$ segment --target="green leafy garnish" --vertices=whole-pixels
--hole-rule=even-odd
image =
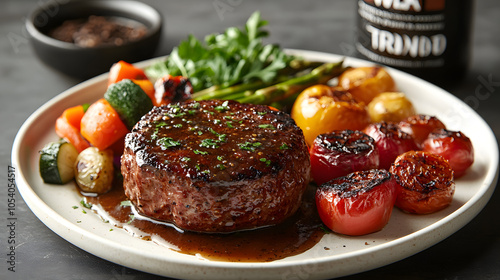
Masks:
[[[252,151],[252,152],[256,150],[256,148],[260,147],[263,144],[259,142],[246,142],[244,143],[240,143],[236,145],[238,145],[240,149],[245,150]]]
[[[281,150],[285,150],[290,148],[286,143],[282,143],[282,145],[280,147]]]
[[[178,141],[177,141],[170,137],[162,137],[164,138],[160,138],[157,142],[162,148],[167,149],[173,147],[179,146],[182,144]]]
[[[275,130],[276,128],[274,125],[270,124],[260,124],[262,125],[258,125],[258,127],[264,129],[268,129]]]
[[[93,204],[85,202],[85,201],[83,198],[80,202],[81,205],[86,208],[91,209],[92,205]]]
[[[120,206],[132,206],[132,202],[128,200],[124,200],[126,201],[121,201],[120,204]]]
[[[264,158],[260,158],[259,160],[264,163],[268,166],[272,163],[271,162],[269,159]]]
[[[155,64],[145,70],[153,80],[168,74],[175,76],[181,75],[189,78],[192,84],[194,92],[214,86],[225,88],[239,83],[264,82],[269,82],[276,78],[279,70],[286,68],[294,57],[286,54],[277,45],[263,44],[263,39],[269,35],[263,28],[269,23],[261,19],[260,12],[254,12],[247,21],[244,29],[233,27],[227,28],[223,34],[211,34],[205,37],[203,42],[191,35],[174,48],[166,60]]]
[[[195,154],[208,155],[208,152],[204,151],[197,150],[193,150],[193,151]]]

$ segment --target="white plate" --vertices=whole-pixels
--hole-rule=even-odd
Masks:
[[[17,171],[17,182],[20,193],[35,215],[53,231],[75,245],[99,257],[131,268],[165,276],[187,279],[311,279],[331,278],[361,272],[395,262],[427,248],[448,237],[475,217],[486,204],[494,191],[498,172],[498,150],[495,137],[488,125],[469,107],[452,95],[424,81],[399,71],[389,69],[399,88],[412,101],[418,112],[438,116],[450,129],[460,130],[470,137],[475,148],[475,163],[465,176],[457,181],[456,192],[451,206],[435,214],[418,216],[405,214],[395,209],[388,225],[381,232],[359,237],[350,237],[328,234],[314,247],[305,253],[273,262],[258,263],[219,262],[203,260],[196,257],[175,252],[153,242],[149,242],[132,236],[123,230],[110,230],[113,226],[104,222],[94,213],[85,214],[79,209],[72,209],[81,199],[71,187],[47,185],[42,182],[38,172],[39,151],[46,143],[57,139],[54,129],[54,122],[66,107],[94,101],[102,97],[106,88],[107,76],[104,74],[71,88],[49,101],[30,116],[17,134],[12,151],[12,161]],[[289,50],[310,60],[337,61],[343,58],[336,55],[307,51]],[[346,65],[355,66],[367,65],[371,63],[351,58],[345,58]],[[144,68],[155,60],[151,60],[137,65]]]

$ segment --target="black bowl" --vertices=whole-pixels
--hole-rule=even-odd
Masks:
[[[85,79],[108,71],[112,64],[121,60],[131,63],[147,59],[153,57],[161,36],[163,19],[160,13],[155,9],[143,3],[134,1],[100,0],[98,1],[70,1],[60,5],[54,1],[49,1],[44,5],[39,7],[31,13],[26,22],[26,26],[30,36],[30,40],[37,56],[46,64],[68,75],[78,78]],[[94,47],[82,47],[75,44],[54,39],[48,35],[48,31],[68,20],[86,18],[91,15],[110,17],[119,17],[134,20],[145,25],[148,31],[146,35],[136,41],[126,43],[122,45],[105,45]]]

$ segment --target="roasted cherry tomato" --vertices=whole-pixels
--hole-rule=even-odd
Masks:
[[[341,234],[350,235],[362,235],[367,234],[381,230],[389,221],[397,195],[397,187],[395,182],[390,173],[385,170],[373,170],[353,172],[346,176],[336,178],[321,186],[317,189],[316,196],[316,203],[319,215],[325,225],[333,231]]]
[[[446,128],[444,124],[435,116],[423,115],[413,115],[399,122],[399,126],[401,130],[411,135],[414,139],[417,145],[421,146],[424,141],[433,130],[441,128]]]
[[[306,142],[310,148],[315,138],[320,134],[338,130],[350,129],[353,130],[362,130],[369,122],[369,117],[365,107],[362,103],[358,103],[349,93],[338,88],[334,88],[324,85],[316,85],[306,89],[299,94],[291,110],[291,115],[295,122],[303,131]]]
[[[180,76],[175,76],[167,75],[155,81],[155,98],[154,102],[155,106],[159,106],[166,105],[172,102],[176,102],[189,100],[193,92],[193,88],[191,83],[188,78]]]
[[[471,140],[466,135],[459,131],[452,131],[444,129],[437,129],[430,133],[427,139],[423,143],[422,150],[439,155],[445,158],[449,163],[454,172],[455,179],[464,175],[466,171],[474,162],[474,149]]]
[[[410,213],[421,214],[429,214],[440,210],[446,207],[451,203],[455,189],[453,172],[448,162],[443,157],[428,152],[420,151],[410,151],[399,156],[391,167],[390,171],[398,184],[399,192],[395,205],[402,210]]]
[[[311,166],[311,174],[314,180],[318,184],[322,184],[334,178],[347,175],[352,172],[378,168],[379,162],[378,150],[376,150],[375,143],[373,138],[360,131],[343,130],[319,135],[314,141],[313,145],[310,150]]]
[[[379,168],[387,169],[388,170],[396,158],[402,153],[413,150],[419,150],[412,136],[402,131],[396,123],[381,122],[379,123],[374,123],[367,126],[363,131],[374,139],[379,153],[380,163]]]
[[[372,122],[379,122],[383,121],[390,122],[398,122],[408,117],[417,114],[410,100],[403,93],[399,92],[384,92],[373,98],[373,99],[368,105],[368,112]]]
[[[373,67],[362,67],[347,69],[339,78],[339,86],[350,92],[357,101],[364,102],[367,106],[372,100],[372,99],[381,93],[386,92],[391,92],[396,91],[396,86],[394,81],[388,72],[382,67],[375,66]]]

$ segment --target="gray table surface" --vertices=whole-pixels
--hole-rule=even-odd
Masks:
[[[23,22],[29,11],[42,3],[57,0],[2,0],[0,8],[0,150],[0,253],[0,279],[163,279],[161,277],[134,270],[103,260],[76,247],[55,234],[37,219],[18,195],[16,208],[18,220],[16,231],[16,272],[8,271],[6,262],[8,245],[7,216],[7,176],[13,140],[19,128],[31,113],[51,98],[82,81],[64,75],[46,67],[36,57],[28,42]],[[156,56],[168,54],[175,45],[190,33],[200,38],[207,34],[221,31],[230,26],[242,26],[253,10],[262,10],[263,18],[269,21],[270,41],[279,43],[284,47],[352,55],[356,1],[348,0],[324,1],[257,1],[203,0],[173,1],[146,0],[160,10],[166,18],[164,36]],[[408,258],[378,269],[342,278],[346,280],[363,279],[500,279],[500,194],[498,189],[487,206],[474,220],[447,239],[424,251]],[[460,86],[450,91],[462,100],[476,96],[478,87],[484,88],[473,107],[490,125],[498,140],[500,136],[499,111],[500,95],[500,3],[494,0],[478,0],[476,4],[472,64],[469,74]],[[227,9],[222,12],[215,9],[216,4],[225,4]]]

